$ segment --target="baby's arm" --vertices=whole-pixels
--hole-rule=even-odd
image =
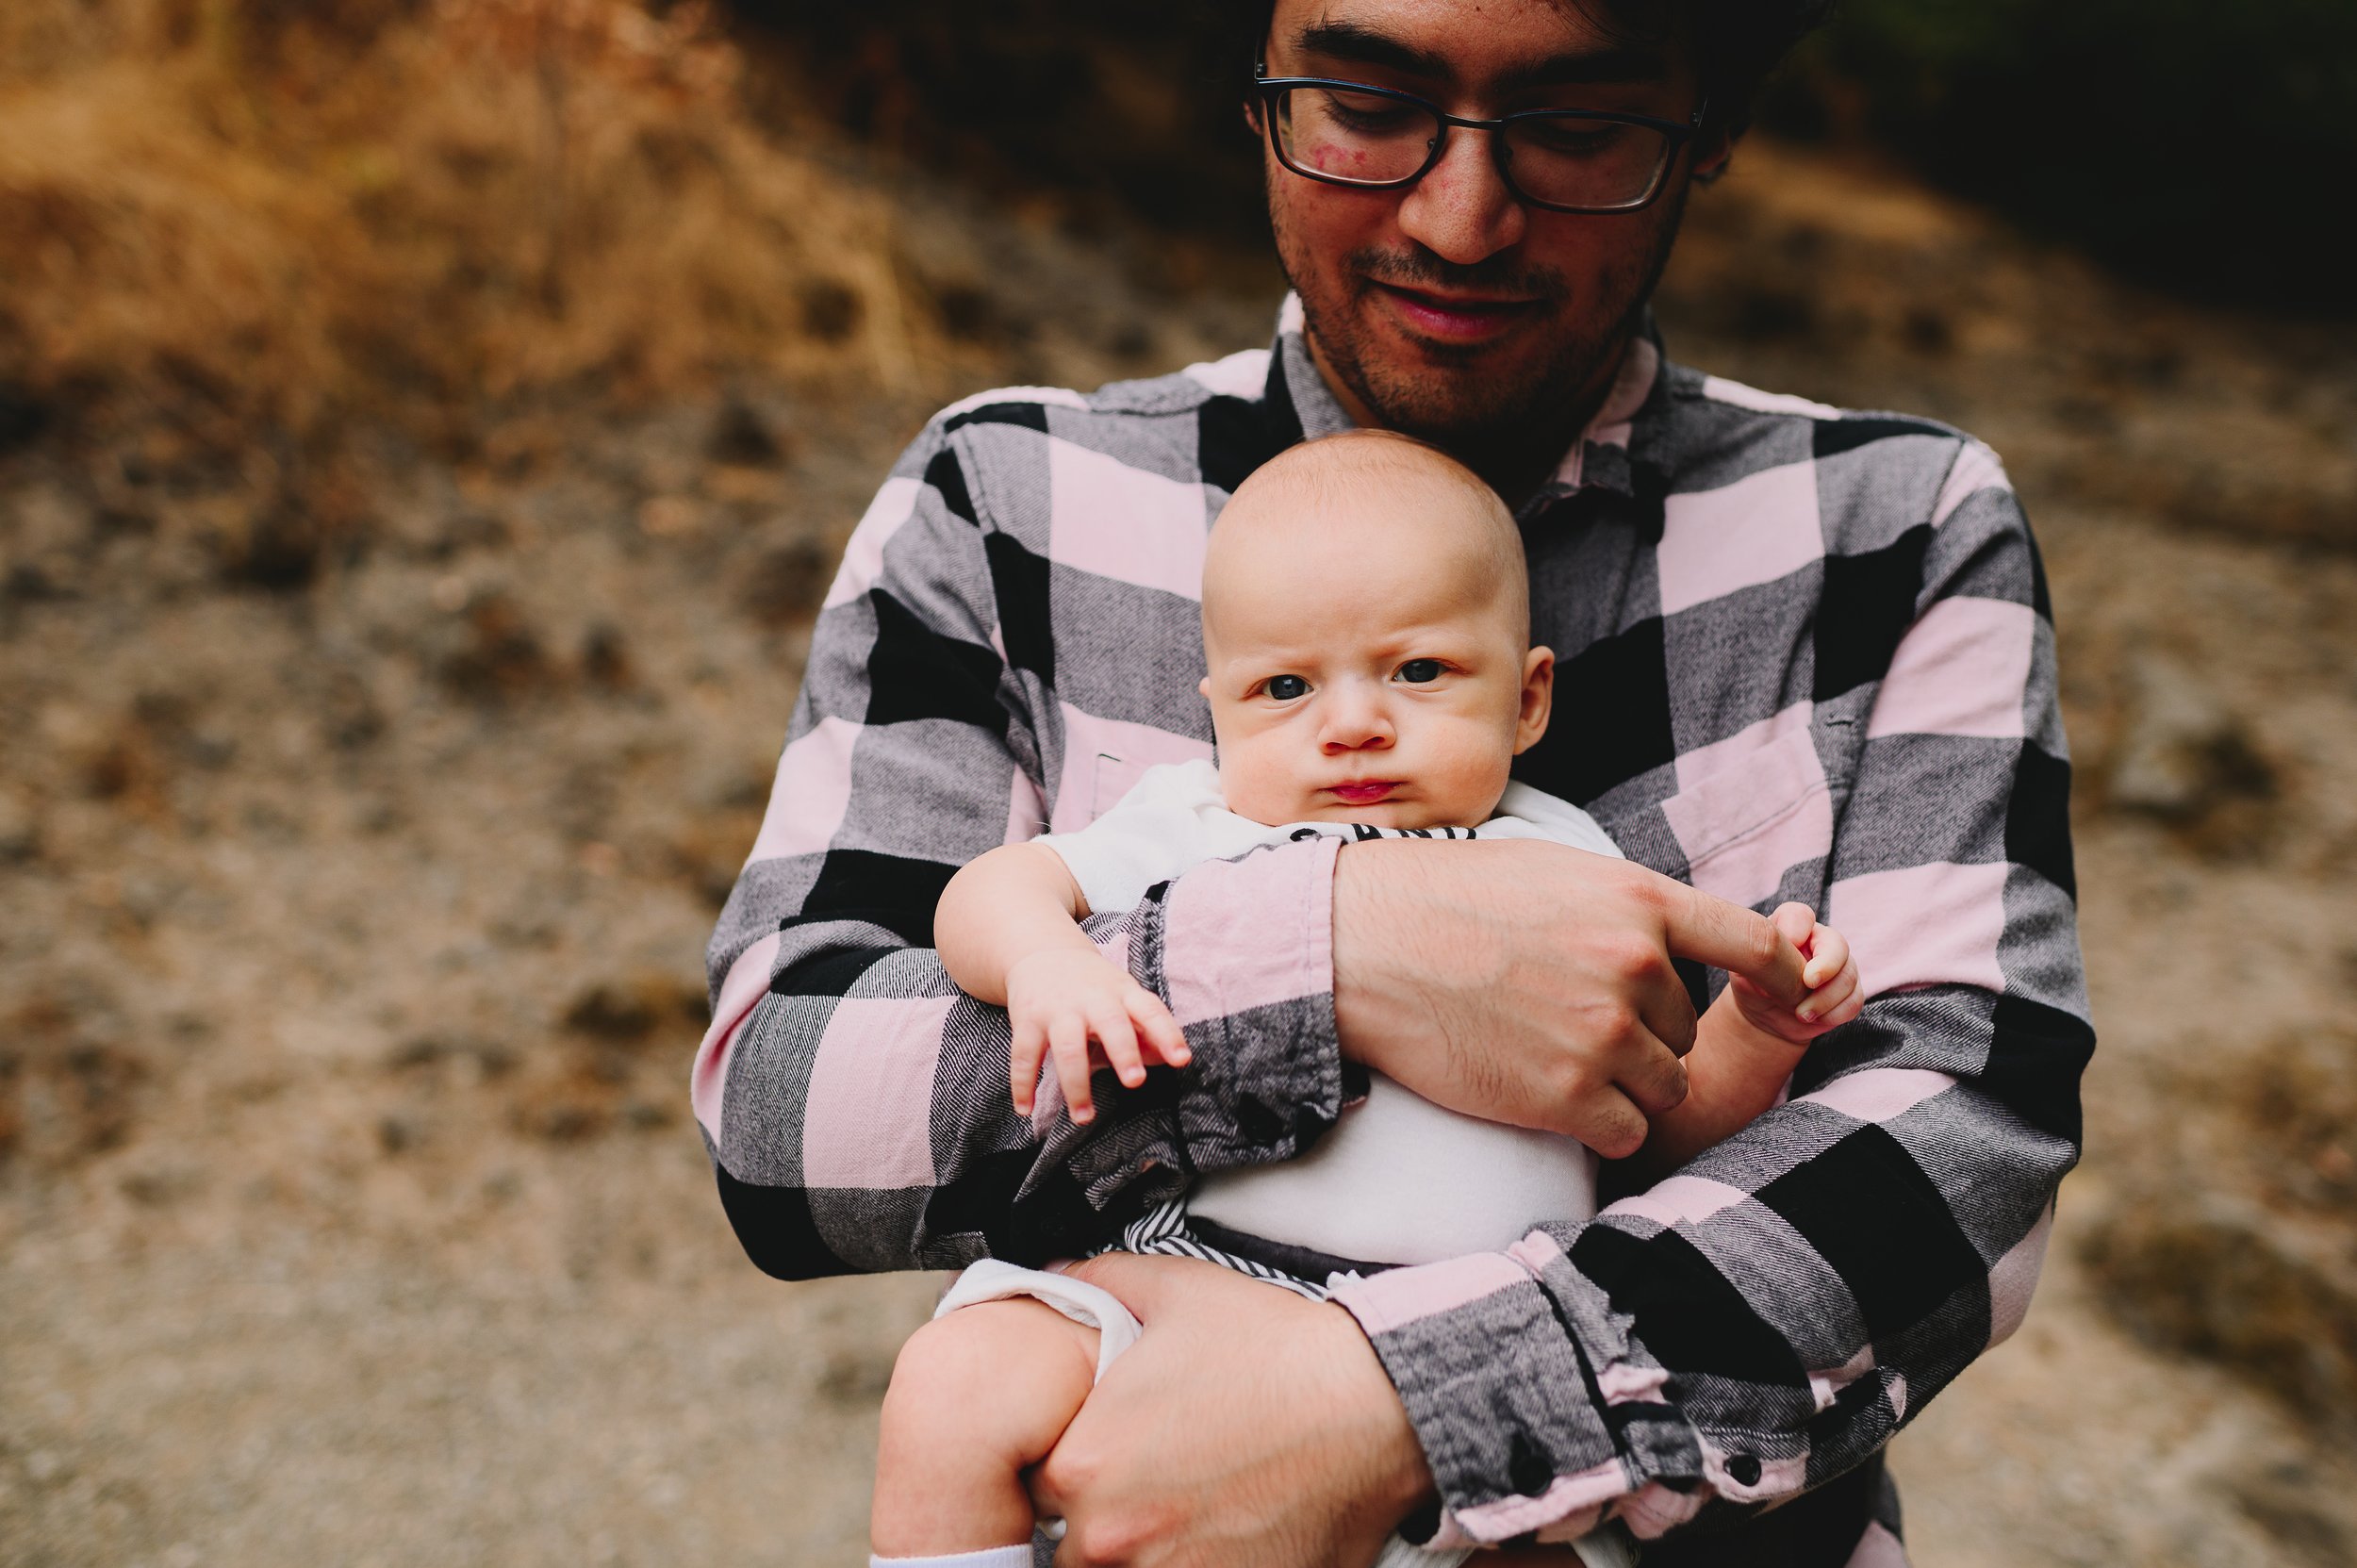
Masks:
[[[936,1557],[1030,1543],[1034,1512],[1021,1476],[1052,1448],[1093,1386],[1099,1331],[1072,1321],[1040,1301],[1017,1298],[965,1306],[920,1328],[899,1353],[883,1404],[871,1525],[872,1549],[879,1558]]]
[[[1812,1039],[1857,1016],[1865,996],[1845,938],[1818,921],[1807,905],[1787,902],[1771,916],[1777,932],[1802,953],[1805,995],[1789,1010],[1739,977],[1735,976],[1699,1022],[1694,1047],[1686,1059],[1689,1092],[1679,1105],[1654,1118],[1647,1143],[1633,1160],[1637,1174],[1649,1179],[1665,1176],[1771,1109]]]
[[[1080,888],[1061,856],[1042,845],[1014,844],[990,850],[960,870],[944,891],[935,915],[935,945],[948,976],[972,998],[1007,1007],[1012,1024],[1011,1083],[1015,1109],[1030,1114],[1044,1058],[1051,1054],[1073,1121],[1086,1123],[1095,1115],[1088,1074],[1098,1056],[1131,1088],[1143,1082],[1147,1061],[1181,1066],[1190,1059],[1182,1032],[1162,1001],[1104,958],[1076,922],[1090,912]]]

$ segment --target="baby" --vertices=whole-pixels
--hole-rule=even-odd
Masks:
[[[939,901],[935,939],[948,972],[967,993],[1011,1013],[1013,1101],[1022,1113],[1093,1119],[1092,1071],[1103,1066],[1135,1088],[1152,1065],[1184,1067],[1191,1050],[1164,1004],[1102,956],[1077,925],[1088,914],[1125,909],[1194,865],[1308,835],[1544,838],[1607,856],[1619,852],[1587,813],[1508,778],[1511,759],[1540,739],[1550,718],[1553,654],[1530,644],[1526,572],[1513,519],[1479,478],[1437,450],[1397,435],[1360,431],[1302,444],[1264,465],[1237,490],[1210,536],[1201,596],[1217,761],[1155,768],[1088,829],[995,849],[961,870]],[[1573,1139],[1460,1116],[1372,1073],[1366,1096],[1300,1159],[1209,1176],[1184,1201],[1130,1228],[1125,1247],[1209,1258],[1313,1296],[1333,1275],[1505,1247],[1538,1223],[1594,1214],[1596,1157]],[[1137,1322],[1106,1292],[1067,1277],[988,1261],[969,1268],[901,1357],[884,1404],[870,1560],[1028,1568],[1035,1519],[1021,1474],[1050,1451],[1102,1371],[1137,1336]],[[1737,976],[1699,1021],[1685,1102],[1656,1118],[1640,1158],[1649,1169],[1671,1170],[1773,1105],[1810,1039],[1855,1016],[1864,998],[1845,941],[1801,904],[1785,904],[1772,920],[1802,955],[1805,997],[1789,1010]],[[1420,1550],[1393,1537],[1379,1563],[1448,1568],[1467,1554]],[[1627,1561],[1624,1542],[1608,1532],[1577,1543],[1591,1565]]]

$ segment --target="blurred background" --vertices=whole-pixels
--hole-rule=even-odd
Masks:
[[[819,595],[868,492],[931,407],[996,383],[1099,384],[1266,341],[1278,289],[1225,62],[1191,10],[1058,0],[747,0],[733,7],[572,0],[9,0],[0,8],[0,1561],[14,1566],[858,1561],[874,1411],[896,1345],[931,1299],[921,1277],[779,1285],[742,1261],[685,1114],[684,1070],[703,1016],[701,943],[754,833]],[[2342,206],[2357,144],[2357,11],[2342,1],[1855,0],[1775,84],[1730,177],[1697,200],[1659,306],[1673,355],[1772,389],[1951,419],[2004,453],[2049,553],[2074,752],[2085,935],[2102,1045],[2088,1081],[2089,1142],[2027,1328],[1924,1411],[1893,1449],[1924,1568],[2357,1562],[2357,363]]]

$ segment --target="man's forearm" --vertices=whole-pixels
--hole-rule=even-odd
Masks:
[[[2017,1324],[2037,1269],[2053,1188],[2077,1155],[2069,1130],[2033,1125],[2019,1107],[2068,1101],[2089,1038],[2083,1020],[2032,1006],[1997,1017],[1998,999],[1952,989],[1884,999],[1842,1038],[1849,1050],[1959,1064],[1979,1054],[1958,1024],[1990,1027],[2005,1073],[1993,1081],[1924,1066],[1856,1066],[1770,1114],[1655,1190],[1617,1202],[1592,1223],[1544,1227],[1508,1250],[1378,1275],[1337,1291],[1376,1347],[1424,1440],[1458,1540],[1494,1542],[1536,1528],[1545,1540],[1584,1529],[1607,1506],[1648,1535],[1691,1521],[1703,1507],[1747,1509],[1783,1500],[1860,1462],[1976,1354]]]
[[[1041,1131],[1014,1113],[1007,1090],[1009,1042],[1006,1013],[959,993],[932,949],[891,947],[889,933],[853,921],[793,925],[745,949],[728,977],[697,1071],[696,1104],[738,1233],[762,1267],[791,1278],[860,1269],[954,1266],[984,1253],[1030,1263],[1084,1248],[1140,1204],[1178,1194],[1195,1172],[1289,1159],[1329,1127],[1343,1099],[1330,999],[1333,841],[1321,839],[1200,867],[1129,915],[1092,916],[1084,928],[1098,949],[1167,1003],[1187,1034],[1195,1064],[1182,1072],[1155,1071],[1140,1090],[1108,1089],[1097,1120],[1082,1128],[1062,1120]]]

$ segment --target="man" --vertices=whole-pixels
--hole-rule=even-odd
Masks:
[[[1655,1189],[1495,1253],[1375,1275],[1315,1305],[1204,1263],[1113,1255],[1084,1265],[1146,1322],[1038,1475],[1042,1506],[1070,1520],[1065,1561],[1240,1565],[1363,1563],[1393,1527],[1449,1543],[1521,1543],[1495,1560],[1555,1561],[1544,1545],[1616,1519],[1660,1562],[1903,1562],[1880,1446],[1921,1403],[2019,1321],[2039,1265],[2053,1187],[2077,1156],[2077,1080],[2091,1048],[2074,932],[2064,761],[2043,584],[2021,514],[1992,454],[1947,428],[1754,392],[1662,361],[1644,312],[1691,184],[1722,167],[1756,79],[1814,8],[1555,0],[1276,0],[1249,19],[1272,219],[1294,289],[1275,348],[1089,395],[1037,389],[987,394],[944,411],[911,448],[859,528],[821,619],[768,817],[712,945],[716,1017],[693,1085],[727,1210],[755,1262],[780,1276],[1080,1255],[1203,1171],[1294,1157],[1330,1126],[1369,1067],[1465,1113],[1571,1133],[1612,1157],[1677,1098],[1705,963],[1788,991],[1755,909],[1807,900],[1852,937],[1871,998],[1863,1017],[1813,1048],[1786,1104]],[[1090,1126],[1016,1120],[1007,1104],[1004,1015],[958,996],[929,949],[933,901],[956,866],[1006,838],[1084,824],[1148,764],[1209,754],[1195,602],[1203,532],[1229,491],[1276,450],[1355,423],[1397,427],[1455,451],[1517,506],[1531,563],[1535,636],[1561,655],[1562,720],[1516,774],[1591,809],[1635,864],[1518,843],[1301,843],[1200,868],[1092,933],[1187,1025],[1195,1065],[1104,1096]]]

